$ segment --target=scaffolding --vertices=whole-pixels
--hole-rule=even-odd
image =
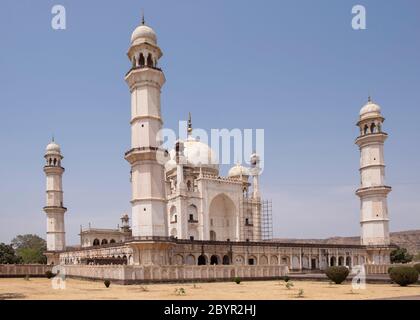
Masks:
[[[272,217],[272,204],[271,200],[264,200],[245,198],[240,201],[241,208],[240,209],[240,241],[262,241],[271,240],[273,236]]]
[[[261,203],[262,208],[261,209],[261,220],[262,218],[261,227],[261,239],[264,241],[268,241],[273,239],[273,231],[272,210],[272,201],[270,200],[263,200]]]

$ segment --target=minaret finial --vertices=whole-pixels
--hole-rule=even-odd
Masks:
[[[188,135],[191,135],[193,129],[192,128],[192,119],[191,114],[189,111],[188,126],[188,131],[187,129]]]
[[[52,142],[55,142],[55,138],[53,133],[52,136]]]
[[[371,95],[369,92],[368,98],[368,102],[371,103],[372,102]]]
[[[145,25],[144,10],[143,8],[142,11],[142,19],[141,24],[144,25]]]

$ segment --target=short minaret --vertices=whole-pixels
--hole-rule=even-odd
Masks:
[[[391,191],[391,187],[385,185],[384,143],[387,138],[387,134],[382,131],[382,126],[385,119],[381,116],[381,109],[377,104],[373,103],[369,97],[367,104],[363,106],[360,112],[360,118],[357,125],[360,129],[360,136],[355,140],[360,149],[360,166],[361,186],[356,192],[361,201],[361,244],[365,245],[382,246],[390,245],[389,228],[389,222],[387,200],[387,195]]]
[[[164,172],[165,159],[167,152],[161,148],[162,140],[160,131],[163,124],[161,113],[160,98],[161,88],[165,82],[165,78],[161,69],[157,67],[158,60],[163,55],[157,44],[157,38],[153,29],[145,25],[144,21],[132,32],[131,43],[128,54],[132,66],[125,78],[131,93],[131,149],[126,153],[125,158],[131,165],[132,201],[132,236],[167,236],[166,205],[165,179]]]
[[[53,141],[47,146],[45,155],[46,163],[44,167],[44,171],[46,175],[46,205],[43,209],[47,216],[47,251],[52,252],[65,250],[65,230],[64,215],[67,210],[63,204],[63,199],[62,176],[65,171],[61,164],[63,157],[61,154],[60,146]]]

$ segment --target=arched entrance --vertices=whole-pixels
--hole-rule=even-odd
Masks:
[[[230,263],[230,259],[228,255],[224,255],[223,258],[223,265],[229,265]]]
[[[337,257],[333,256],[330,258],[330,266],[335,266],[336,264],[336,258]]]
[[[346,266],[350,267],[351,265],[351,257],[349,256],[347,257],[346,258]]]
[[[219,257],[216,255],[212,255],[210,259],[210,265],[218,265],[219,263]]]
[[[223,241],[229,240],[234,241],[238,240],[236,232],[236,216],[235,214],[236,210],[234,202],[225,194],[220,194],[211,201],[209,209],[209,214],[210,220],[212,224],[212,230],[217,236],[216,240]],[[212,237],[210,234],[210,240]]]
[[[198,258],[198,265],[206,265],[207,263],[207,257],[204,255],[200,255]]]
[[[344,257],[340,256],[338,260],[338,265],[340,266],[344,266]]]
[[[210,240],[212,241],[216,241],[217,237],[216,236],[216,232],[212,230],[210,232]]]

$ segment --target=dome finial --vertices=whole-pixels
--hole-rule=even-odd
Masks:
[[[144,10],[143,8],[142,11],[142,17],[141,24],[144,25],[145,25]]]
[[[52,136],[52,142],[55,142],[55,138],[53,133]]]
[[[371,96],[369,93],[368,99],[368,103],[371,103],[372,101]]]
[[[188,125],[188,130],[187,128],[188,135],[191,135],[193,129],[192,128],[192,121],[191,112],[189,112]]]

